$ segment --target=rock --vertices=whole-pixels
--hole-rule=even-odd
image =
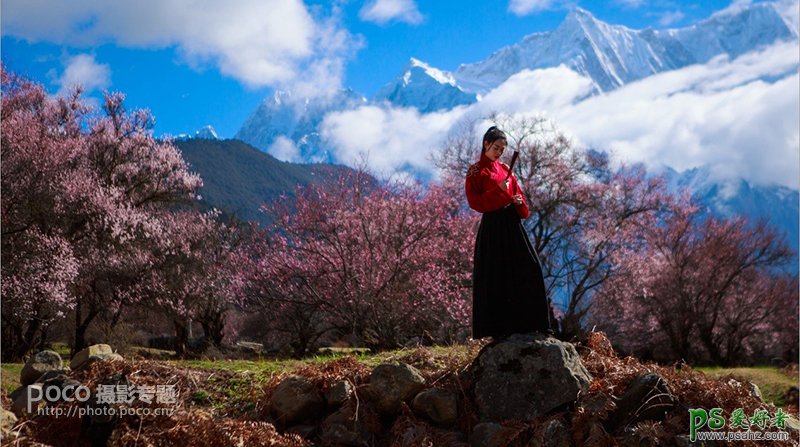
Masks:
[[[474,362],[476,380],[474,389],[476,406],[482,422],[493,421],[497,422],[508,419],[531,419],[547,413],[552,410],[575,401],[580,393],[586,391],[592,379],[579,357],[573,345],[541,334],[516,334],[493,346],[486,346]]]
[[[354,390],[350,381],[342,380],[334,383],[325,395],[326,400],[329,408],[337,408],[341,406],[349,400],[353,394]]]
[[[758,385],[752,382],[748,382],[751,395],[760,401],[763,402],[763,396]]]
[[[20,381],[22,385],[29,385],[35,383],[39,377],[47,371],[60,370],[63,368],[63,363],[60,355],[53,351],[46,350],[36,354],[27,361],[22,370],[20,376]]]
[[[39,407],[44,406],[45,402],[43,397],[42,384],[35,383],[30,385],[20,387],[9,396],[13,403],[12,404],[11,411],[18,416],[36,413]],[[30,412],[28,412],[29,394],[34,397],[41,395],[42,399],[32,402],[30,406]]]
[[[81,432],[92,446],[103,446],[108,445],[108,441],[118,423],[120,417],[119,412],[120,404],[116,403],[114,404],[101,402],[96,390],[84,405],[87,410],[87,414],[81,419]],[[98,385],[104,385],[123,386],[130,387],[127,375],[123,373],[117,373],[105,377],[98,381]]]
[[[559,419],[554,419],[544,423],[535,436],[528,445],[531,447],[573,447],[574,444],[571,432],[564,422]]]
[[[63,369],[47,371],[38,378],[36,382],[39,383],[43,383],[49,379],[60,376],[69,376],[71,371],[69,367]]]
[[[55,387],[61,391],[57,394],[63,398],[66,397],[71,397],[79,386],[83,384],[80,382],[65,375],[59,374],[42,381],[42,388],[45,396],[48,396],[48,388]]]
[[[603,392],[599,392],[583,397],[581,400],[580,405],[584,410],[586,414],[591,415],[591,418],[601,421],[608,419],[609,415],[613,413],[617,408],[617,399]]]
[[[458,409],[457,396],[452,392],[448,390],[437,388],[421,391],[412,401],[412,408],[416,414],[427,418],[436,424],[442,426],[450,426],[456,423],[458,415]]]
[[[470,438],[470,447],[498,447],[507,446],[511,440],[515,435],[517,431],[511,428],[505,427],[496,423],[479,423],[473,427],[472,434]]]
[[[364,447],[368,445],[365,438],[365,430],[359,418],[356,418],[356,403],[351,399],[341,408],[323,420],[321,427],[321,439],[328,445],[336,445],[358,447]]]
[[[636,377],[627,388],[624,394],[617,402],[617,410],[609,417],[609,424],[614,427],[632,424],[645,420],[663,421],[666,415],[676,404],[677,400],[663,378],[655,373],[646,373]]]
[[[14,413],[3,408],[2,407],[2,412],[0,415],[0,430],[2,433],[2,438],[5,439],[12,437],[11,431],[15,425],[17,423],[18,419]]]
[[[106,344],[97,344],[88,347],[74,355],[70,363],[70,367],[72,370],[76,370],[86,366],[94,361],[99,361],[122,360],[122,356],[113,352],[112,348]]]
[[[424,378],[413,366],[402,364],[381,364],[374,369],[371,375],[368,394],[380,412],[386,414],[397,412],[401,402],[409,400],[424,388]]]
[[[800,433],[800,420],[790,415],[785,421],[783,430],[789,433],[791,439],[795,439],[798,437],[798,433]]]
[[[286,378],[277,386],[269,402],[269,409],[272,416],[278,420],[281,424],[288,425],[294,424],[316,416],[325,406],[323,398],[312,383],[304,377],[295,375]]]

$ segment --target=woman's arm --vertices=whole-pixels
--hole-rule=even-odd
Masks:
[[[494,211],[508,205],[512,200],[510,194],[502,189],[489,178],[483,177],[477,174],[466,177],[465,190],[469,206],[476,211],[483,213]]]

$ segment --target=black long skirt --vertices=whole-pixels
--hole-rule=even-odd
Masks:
[[[472,330],[474,339],[490,336],[496,337],[537,331],[542,332],[550,329],[549,307],[540,260],[528,237],[514,206],[510,205],[502,209],[488,213],[484,213],[478,230],[474,252],[473,289],[473,309]]]

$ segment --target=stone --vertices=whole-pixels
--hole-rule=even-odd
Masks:
[[[372,372],[369,384],[368,393],[371,399],[375,404],[378,411],[384,414],[390,414],[398,411],[401,403],[409,400],[424,388],[425,381],[419,372],[412,366],[405,364],[387,364],[378,365]]]
[[[122,356],[113,352],[112,348],[106,344],[97,344],[88,347],[85,349],[75,354],[71,360],[70,367],[73,370],[77,370],[86,366],[95,361],[101,361],[122,360]]]
[[[316,417],[319,412],[324,408],[325,404],[323,398],[314,385],[314,384],[304,377],[296,375],[292,375],[283,380],[276,388],[269,402],[269,409],[272,416],[282,424],[287,425],[298,423],[310,418]]]
[[[535,436],[529,443],[529,447],[572,447],[575,445],[572,437],[572,433],[562,420],[558,419],[553,419],[544,423]]]
[[[20,381],[23,386],[35,383],[40,376],[46,372],[56,370],[61,370],[64,366],[60,355],[53,351],[46,350],[36,354],[29,359],[24,366],[20,374]]]
[[[678,401],[667,384],[665,379],[656,373],[646,373],[638,376],[630,383],[622,397],[617,401],[617,410],[609,417],[609,423],[614,427],[633,424],[646,420],[663,421],[669,411],[671,411]]]
[[[334,383],[325,395],[326,400],[329,408],[338,408],[344,404],[352,397],[354,390],[352,383],[346,380],[341,380]]]
[[[103,446],[108,445],[108,441],[117,425],[120,419],[119,403],[114,403],[100,402],[100,398],[95,390],[90,398],[84,405],[87,410],[87,414],[81,419],[81,432],[92,446]],[[124,386],[129,387],[131,385],[125,373],[116,373],[105,377],[98,381],[98,385]]]
[[[68,398],[72,396],[77,388],[82,385],[80,382],[65,375],[61,374],[47,378],[42,381],[42,388],[46,397],[49,388],[54,387],[58,388],[60,390],[58,394],[63,398],[66,397]],[[52,390],[51,393],[55,393]]]
[[[789,433],[791,439],[797,439],[800,432],[800,420],[790,415],[785,421],[783,430]]]
[[[496,423],[479,423],[473,427],[472,434],[470,437],[470,447],[500,447],[507,446],[511,440],[515,435],[517,431],[511,428],[505,427]]]
[[[341,408],[324,419],[321,425],[321,434],[320,438],[324,441],[326,445],[336,445],[356,447],[364,447],[368,445],[365,436],[365,431],[362,423],[356,416],[356,404],[352,399],[346,403]]]
[[[439,388],[433,388],[419,392],[412,402],[412,409],[418,415],[427,418],[436,424],[445,427],[453,425],[457,422],[458,414],[458,407],[457,396],[451,391]]]
[[[38,378],[36,382],[39,383],[43,383],[52,378],[62,376],[69,376],[71,371],[69,367],[63,369],[47,371]]]
[[[617,400],[615,397],[602,392],[597,392],[583,397],[580,402],[580,406],[584,409],[585,413],[591,416],[594,420],[605,421],[617,408]]]
[[[473,363],[476,379],[474,389],[476,405],[481,422],[498,422],[509,419],[533,419],[565,405],[575,402],[579,394],[587,391],[592,379],[583,365],[573,345],[542,334],[515,334],[495,345],[487,345]]]
[[[45,402],[43,397],[42,384],[35,383],[30,385],[20,387],[11,394],[10,397],[12,404],[11,411],[18,416],[36,413],[39,407],[44,406]],[[29,395],[34,396],[42,396],[42,399],[30,403],[30,412],[28,411]]]
[[[758,385],[752,382],[748,382],[751,395],[760,401],[763,402],[763,396]]]
[[[5,439],[12,436],[11,431],[16,424],[18,419],[14,413],[3,408],[2,407],[2,412],[0,415],[0,429],[2,432],[2,438]]]

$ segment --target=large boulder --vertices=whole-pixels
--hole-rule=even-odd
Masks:
[[[45,350],[36,354],[29,359],[24,366],[20,374],[20,381],[23,386],[35,383],[41,375],[48,371],[62,370],[63,364],[61,356],[57,353],[53,351]]]
[[[331,387],[325,394],[325,399],[329,408],[337,408],[345,404],[350,399],[354,392],[354,388],[351,382],[346,380],[341,380],[334,383]]]
[[[281,423],[288,426],[315,417],[325,406],[324,399],[313,384],[307,378],[297,375],[292,375],[283,380],[274,391],[269,403],[269,411],[274,418]]]
[[[341,408],[324,419],[321,425],[321,438],[325,444],[330,445],[357,447],[366,447],[368,444],[366,440],[367,434],[361,419],[357,414],[358,409],[355,400],[352,399],[347,402]]]
[[[501,342],[485,347],[473,364],[476,379],[474,388],[475,402],[481,422],[497,422],[509,419],[531,419],[575,401],[580,393],[586,392],[592,379],[583,365],[573,345],[541,334],[516,334]]]
[[[412,407],[415,413],[428,419],[441,426],[450,426],[456,423],[458,415],[458,407],[457,396],[451,391],[439,388],[432,388],[421,392],[412,400]]]
[[[387,363],[377,366],[372,372],[369,384],[368,393],[371,399],[375,404],[377,409],[384,414],[390,414],[398,411],[401,403],[411,399],[424,388],[425,380],[415,368],[406,364],[391,364]]]
[[[10,394],[10,398],[12,401],[11,411],[18,416],[22,416],[28,414],[35,414],[39,408],[45,405],[45,401],[44,398],[35,401],[29,398],[35,396],[43,396],[43,389],[42,384],[36,383],[20,387]],[[28,411],[30,406],[30,412]]]
[[[96,361],[122,360],[122,356],[113,352],[112,348],[106,344],[97,344],[88,347],[75,354],[71,360],[70,367],[72,370],[76,370],[88,365],[93,362]]]

